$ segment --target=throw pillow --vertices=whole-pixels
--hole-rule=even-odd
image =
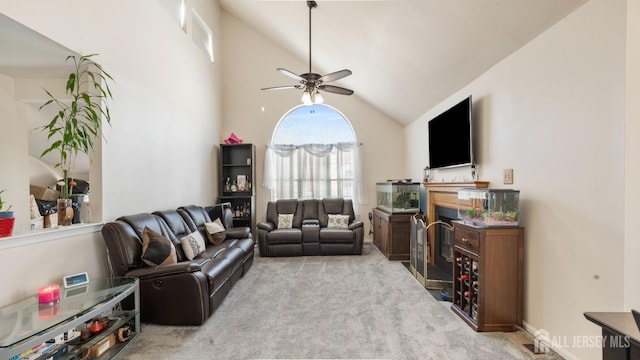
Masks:
[[[194,232],[181,238],[181,245],[186,257],[190,260],[192,260],[198,255],[204,251],[206,247],[205,241],[202,235],[198,230]]]
[[[279,214],[278,216],[278,220],[277,229],[291,229],[292,227],[293,218],[294,214]]]
[[[219,217],[214,221],[209,223],[205,223],[205,229],[206,229],[209,241],[210,242],[215,245],[219,245],[224,241],[226,236],[225,229]]]
[[[349,215],[328,214],[328,223],[327,227],[330,228],[344,228],[344,229],[348,228],[349,222]]]
[[[142,259],[147,265],[152,266],[163,265],[177,263],[177,259],[176,250],[173,243],[168,239],[147,227],[143,231]]]

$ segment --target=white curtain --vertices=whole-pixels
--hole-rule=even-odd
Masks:
[[[339,143],[337,144],[273,145],[267,145],[265,153],[263,186],[271,190],[272,200],[283,199],[319,199],[333,197],[341,197],[353,199],[356,212],[359,205],[368,204],[367,193],[363,179],[360,145],[356,143]]]

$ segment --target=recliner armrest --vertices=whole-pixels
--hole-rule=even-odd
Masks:
[[[214,289],[209,288],[208,278],[203,269],[208,264],[213,262],[209,259],[197,259],[192,261],[185,261],[174,264],[135,269],[127,273],[127,277],[135,276],[139,278],[140,290],[140,297],[141,321],[159,324],[178,325],[202,325],[210,315],[210,297]]]
[[[257,228],[262,230],[271,231],[275,229],[275,225],[270,222],[261,222],[257,224]]]
[[[203,260],[186,261],[173,264],[155,266],[153,267],[148,267],[140,268],[129,271],[126,275],[126,277],[135,277],[141,279],[148,279],[172,275],[201,271],[202,265],[211,260],[207,259],[201,259]]]
[[[360,220],[356,220],[350,224],[348,228],[351,230],[355,230],[354,229],[363,227],[364,225],[363,221]]]
[[[319,227],[320,223],[319,220],[315,219],[306,219],[308,220],[303,220],[302,224],[303,226],[308,225],[318,225]]]

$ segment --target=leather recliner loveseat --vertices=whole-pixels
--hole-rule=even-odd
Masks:
[[[103,226],[102,233],[107,249],[112,276],[138,278],[140,287],[140,313],[142,322],[170,325],[202,325],[221,303],[237,280],[247,272],[253,263],[254,253],[254,242],[249,228],[233,228],[231,210],[213,207],[221,216],[221,221],[225,228],[225,240],[216,245],[207,240],[205,224],[213,221],[205,208],[192,205],[177,209],[123,216]],[[142,260],[143,248],[143,233],[146,227],[174,243],[177,263],[149,266]],[[180,239],[196,231],[202,234],[206,244],[205,250],[190,261],[182,248]]]
[[[260,256],[266,257],[275,256],[337,255],[361,255],[364,235],[364,223],[360,220],[356,220],[351,199],[335,198],[318,200],[314,199],[307,200],[285,199],[268,202],[265,222],[258,223],[258,244]],[[291,221],[286,221],[288,216]]]

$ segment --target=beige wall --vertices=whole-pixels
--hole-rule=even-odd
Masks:
[[[98,60],[113,77],[112,127],[105,129],[106,142],[103,146],[102,157],[92,169],[92,206],[95,199],[101,198],[102,207],[94,208],[94,213],[101,213],[105,222],[122,215],[176,207],[188,204],[208,204],[217,201],[217,162],[216,149],[220,136],[221,110],[220,85],[221,61],[211,63],[155,0],[129,0],[101,1],[58,0],[50,1],[27,0],[0,3],[0,12],[70,49],[82,54],[99,53]],[[108,275],[103,243],[95,240],[100,234],[91,233],[77,236],[77,241],[55,239],[19,247],[1,248],[0,259],[3,269],[15,270],[14,276],[1,279],[4,287],[13,291],[0,293],[0,307],[34,292],[39,286],[70,273],[89,271],[92,278]],[[221,54],[220,10],[216,1],[188,0],[187,4],[195,8],[214,33],[214,54]],[[28,276],[21,277],[25,271],[31,272]]]
[[[640,198],[640,147],[640,104],[638,100],[640,96],[640,23],[640,0],[629,0],[627,6],[627,81],[625,135],[625,226],[625,280],[624,309],[640,309],[640,259],[640,239],[634,220],[640,218],[640,209],[637,205]]]
[[[48,284],[55,283],[62,284],[62,276],[86,271],[91,279],[109,276],[106,260],[106,249],[99,232],[78,235],[72,232],[69,234],[50,236],[46,241],[31,243],[23,246],[19,245],[8,249],[2,248],[0,252],[0,262],[4,270],[0,273],[0,284],[4,284],[9,291],[0,292],[0,307],[36,294],[38,287]],[[26,239],[20,239],[26,243]]]
[[[2,197],[7,206],[11,205],[16,218],[14,228],[16,232],[28,229],[29,225],[29,210],[28,206],[29,178],[28,136],[27,115],[26,105],[15,100],[15,80],[0,73],[0,122],[1,126],[0,137],[0,153],[5,155],[0,163],[2,167],[0,171],[0,190],[6,190]]]
[[[279,73],[275,68],[282,67],[294,72],[307,72],[308,64],[287,52],[227,13],[223,13],[224,35],[223,43],[224,51],[223,55],[223,101],[224,123],[220,141],[228,137],[232,131],[246,142],[256,144],[257,162],[257,185],[262,185],[265,145],[269,143],[276,125],[283,115],[300,103],[301,92],[295,90],[261,91],[263,87],[292,84],[292,80]],[[363,143],[364,170],[369,201],[359,209],[361,218],[366,224],[365,234],[368,234],[369,226],[367,215],[375,205],[375,183],[391,178],[406,178],[403,161],[404,151],[403,147],[404,139],[403,128],[397,123],[359,99],[357,93],[353,96],[345,96],[330,94],[325,95],[325,103],[335,107],[347,117],[353,126],[358,140]],[[257,186],[257,221],[264,220],[266,213],[266,202],[270,197],[270,192],[262,186]],[[317,73],[327,73],[341,69],[313,69]],[[354,77],[363,76],[355,72]]]
[[[426,153],[426,128],[428,120],[469,93],[474,96],[475,153],[480,165],[480,179],[492,182],[491,187],[520,189],[522,220],[525,229],[525,325],[532,332],[543,328],[561,339],[567,338],[569,347],[556,349],[569,359],[597,359],[601,357],[599,348],[571,347],[577,336],[598,336],[599,328],[584,318],[584,311],[626,311],[624,300],[625,216],[625,162],[625,92],[626,0],[592,0],[452,96],[406,128],[408,153],[416,149]],[[412,176],[417,176],[425,163],[424,158],[410,157],[408,165]],[[502,185],[502,171],[506,168],[514,168],[515,185]],[[445,178],[453,175],[442,170],[439,175]],[[637,246],[635,241],[628,241],[629,246]]]

